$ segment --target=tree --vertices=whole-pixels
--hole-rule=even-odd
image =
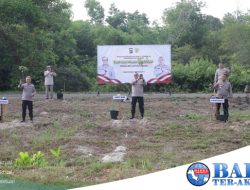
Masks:
[[[178,63],[186,64],[190,62],[191,60],[196,58],[200,58],[199,54],[196,49],[192,48],[192,46],[187,44],[187,45],[177,48],[176,47],[173,51],[173,61],[177,62]]]
[[[138,34],[144,35],[144,32],[147,27],[148,27],[149,23],[149,21],[146,14],[144,13],[139,13],[139,11],[135,11],[134,13],[128,13],[127,20],[128,33],[132,34],[135,33],[140,33]]]
[[[219,21],[221,20],[217,18],[210,15],[203,15],[204,25],[206,31],[218,31],[223,28],[223,25],[221,21]]]
[[[94,0],[86,0],[84,5],[87,10],[89,17],[90,17],[90,21],[94,24],[102,24],[104,20],[104,9],[98,1]]]
[[[223,22],[225,26],[233,25],[239,23],[245,24],[249,24],[250,20],[250,11],[249,11],[246,13],[245,14],[238,10],[233,13],[229,13],[225,14],[223,18]]]
[[[228,60],[232,63],[242,64],[248,66],[249,68],[250,64],[249,62],[250,60],[250,43],[249,39],[250,33],[250,26],[247,24],[238,23],[236,24],[230,25],[226,27],[221,31],[222,39],[222,43],[221,47],[226,53],[225,55]]]
[[[62,56],[56,53],[57,47],[58,41],[55,36],[59,37],[63,30],[69,27],[71,13],[69,4],[61,0],[15,0],[11,1],[5,0],[1,0],[0,7],[0,49],[2,50],[0,53],[0,61],[4,68],[0,68],[6,73],[0,76],[0,81],[2,80],[6,88],[10,88],[12,86],[16,86],[16,84],[20,78],[20,71],[18,70],[19,66],[27,66],[29,69],[27,74],[33,76],[34,81],[33,82],[37,84],[41,84],[42,78],[42,71],[47,64],[51,64],[56,65]],[[67,37],[63,36],[64,40],[67,41]],[[64,48],[60,47],[61,51]],[[7,82],[5,78],[9,79]]]
[[[109,10],[109,15],[106,20],[107,23],[111,26],[117,29],[121,29],[123,31],[127,31],[127,13],[123,11],[118,10],[115,5],[116,4],[111,4],[111,6]]]
[[[225,52],[221,47],[222,43],[222,39],[221,36],[220,31],[209,31],[209,32],[204,38],[204,42],[202,47],[200,50],[200,52],[203,56],[204,57],[216,64],[217,64],[222,61],[224,61],[223,56],[223,55]]]
[[[201,47],[199,52],[201,53],[203,57],[212,61],[217,64],[218,63],[220,62],[220,58],[223,53],[223,52],[220,47],[222,42],[220,34],[220,31],[223,27],[223,25],[219,19],[209,15],[203,15],[204,24],[205,32],[203,38],[203,42],[202,47]]]
[[[112,28],[113,27],[101,26],[95,26],[92,31],[94,35],[94,44],[97,45],[121,45],[130,44],[130,36],[126,33],[118,29]]]
[[[195,1],[196,0],[181,0],[181,2],[178,2],[175,7],[169,8],[164,11],[162,19],[163,19],[164,26],[166,29],[168,34],[167,37],[167,41],[172,44],[173,44],[178,47],[188,44],[195,48],[199,48],[202,46],[203,38],[205,31],[204,26],[204,22],[203,17],[201,13],[201,9],[204,5],[203,3]]]
[[[92,57],[96,55],[96,44],[94,44],[95,37],[94,34],[93,30],[94,26],[92,26],[89,22],[83,21],[74,21],[70,27],[69,30],[76,42],[76,48],[77,56],[78,54],[81,58],[81,60],[85,59],[87,57],[85,56]]]
[[[111,4],[111,6],[109,10],[109,15],[106,20],[107,23],[111,26],[117,29],[120,29],[125,32],[132,34],[144,35],[144,31],[147,30],[147,29],[149,25],[149,21],[146,14],[144,13],[141,14],[139,11],[135,11],[134,13],[127,13],[116,8],[115,4]]]

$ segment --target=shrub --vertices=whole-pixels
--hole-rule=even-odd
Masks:
[[[54,149],[50,149],[51,154],[53,155],[56,160],[59,160],[61,152],[61,147],[57,147],[59,148],[55,150]]]
[[[208,90],[209,84],[213,82],[214,75],[216,68],[216,66],[211,62],[207,60],[203,59],[192,60],[189,64],[184,65],[182,64],[173,64],[173,68],[172,72],[173,78],[173,85],[174,89],[178,88],[184,91],[192,92]]]
[[[18,166],[39,166],[37,167],[45,166],[47,163],[44,157],[44,155],[41,151],[37,151],[39,152],[35,153],[31,156],[30,157],[28,152],[21,152],[20,151],[19,156],[16,160],[15,165]]]
[[[32,160],[28,153],[29,152],[21,152],[20,151],[19,156],[16,160],[15,164],[18,166],[28,166],[32,164]]]
[[[245,85],[250,84],[250,71],[249,67],[248,69],[241,65],[233,64],[231,68],[231,72],[229,78],[229,80],[232,84],[234,91],[241,91],[241,93],[244,89]]]

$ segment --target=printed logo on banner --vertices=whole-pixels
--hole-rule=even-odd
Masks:
[[[139,48],[129,48],[129,53],[132,54],[135,52],[135,53],[139,53]]]
[[[129,53],[132,54],[133,52],[133,48],[129,48]]]
[[[198,162],[196,163],[194,163],[191,165],[189,167],[186,174],[188,180],[192,185],[197,186],[202,186],[206,184],[209,180],[210,176],[210,171],[208,167],[205,164]]]

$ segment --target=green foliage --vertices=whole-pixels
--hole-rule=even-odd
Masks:
[[[223,39],[221,48],[225,51],[225,55],[223,56],[227,57],[227,60],[232,63],[236,63],[240,65],[245,65],[249,67],[250,53],[250,44],[249,40],[250,32],[250,28],[249,24],[237,23],[236,24],[230,25],[226,27],[222,30],[223,36],[222,34],[222,39]]]
[[[111,14],[107,17],[106,21],[109,25],[117,29],[121,29],[123,31],[127,31],[127,16],[126,12],[122,11],[119,10],[115,5],[116,4],[111,4],[111,6],[109,10],[109,14]]]
[[[223,52],[223,48],[222,50],[221,45],[222,41],[220,32],[216,31],[210,31],[212,32],[208,32],[208,34],[204,37],[204,41],[203,46],[200,51],[200,55],[202,55],[210,60],[214,63],[218,63],[225,60],[222,59],[224,53]]]
[[[229,81],[232,83],[233,89],[235,89],[239,91],[243,92],[245,85],[250,84],[250,69],[245,67],[245,66],[234,64],[233,64],[231,68],[231,72],[229,77]]]
[[[28,166],[32,164],[32,159],[29,155],[28,152],[21,152],[20,151],[19,156],[16,160],[15,164],[18,166]]]
[[[151,160],[136,159],[128,159],[126,163],[129,167],[132,167],[143,170],[152,170],[152,166],[153,167],[151,162],[149,161]]]
[[[216,65],[215,65],[211,62],[207,60],[201,59],[196,59],[185,65],[181,64],[175,64],[174,63],[172,73],[173,71],[173,83],[172,85],[174,89],[178,91],[178,89],[190,92],[201,91],[206,91],[210,90],[209,87],[213,82],[215,70],[216,70]],[[234,92],[235,91],[243,91],[245,85],[250,83],[250,70],[244,66],[239,65],[234,63],[231,67],[231,71],[228,79],[232,83]]]
[[[207,60],[201,59],[196,59],[185,65],[181,64],[175,64],[174,63],[172,73],[173,71],[173,86],[178,89],[179,88],[186,91],[193,92],[199,90],[203,91],[208,89],[209,85],[213,82],[214,74],[215,69],[216,71],[216,67],[214,64]]]
[[[19,66],[18,68],[21,73],[27,72],[28,70],[28,68],[24,66]]]
[[[79,57],[78,60],[81,63],[79,64],[84,64],[86,60],[88,60],[89,57],[92,57],[96,55],[96,44],[94,44],[94,41],[96,37],[94,35],[94,28],[90,23],[82,21],[74,21],[68,30],[73,36],[74,41],[75,39],[76,45],[76,52]]]
[[[44,154],[40,151],[38,151],[30,156],[28,152],[20,152],[18,157],[15,162],[15,166],[21,167],[26,166],[24,167],[31,166],[43,167],[49,164],[45,158]],[[52,154],[54,159],[58,162],[60,161],[61,151],[61,147],[56,148],[58,149],[50,149],[50,153]],[[53,163],[52,161],[51,163]]]
[[[61,36],[62,30],[67,29],[70,24],[70,17],[71,13],[69,9],[71,7],[66,2],[55,0],[46,1],[24,0],[12,0],[14,1],[1,0],[0,5],[0,60],[2,68],[0,72],[4,71],[4,75],[0,75],[0,81],[3,80],[3,86],[8,88],[15,87],[21,76],[24,77],[22,72],[20,76],[19,66],[23,66],[28,68],[28,70],[25,74],[32,76],[34,84],[42,85],[43,77],[42,73],[47,64],[55,65],[59,61],[61,61],[60,54],[56,54],[58,41],[54,36]],[[68,37],[63,36],[64,40],[67,41]],[[61,50],[65,46],[60,46]],[[16,16],[12,16],[14,12]]]
[[[67,65],[69,66],[65,68],[63,67],[58,68],[57,71],[58,77],[56,77],[55,85],[56,89],[57,90],[64,89],[67,91],[85,91],[89,90],[90,86],[88,79],[84,73],[82,73],[80,69],[75,65]]]
[[[103,22],[104,18],[104,10],[100,3],[98,1],[94,0],[86,0],[85,3],[85,7],[87,10],[89,16],[90,16],[92,24],[93,23],[97,23],[101,24]]]
[[[205,30],[203,18],[201,12],[201,8],[204,6],[203,3],[193,0],[183,0],[180,2],[176,3],[176,6],[165,10],[163,14],[163,21],[167,29],[165,29],[169,32],[168,37],[168,41],[178,47],[178,46],[182,46],[186,44],[190,44],[192,47],[199,48],[202,46],[203,38],[206,31]]]
[[[173,61],[175,61],[175,62],[184,64],[189,63],[190,60],[198,56],[199,54],[196,49],[195,49],[190,45],[186,44],[188,45],[185,45],[181,47],[175,48],[173,51]]]
[[[58,147],[56,150],[52,149],[50,149],[51,154],[53,155],[56,160],[59,160],[61,152],[61,147]]]
[[[113,3],[110,8],[104,24],[104,9],[98,0],[87,0],[84,5],[90,17],[90,21],[71,21],[71,5],[62,0],[0,0],[0,90],[16,89],[19,80],[23,79],[26,75],[30,75],[37,89],[42,89],[44,79],[43,72],[47,65],[52,65],[58,75],[55,79],[55,90],[65,89],[67,91],[86,91],[90,90],[111,91],[128,91],[128,84],[120,85],[97,86],[96,81],[96,49],[97,45],[156,44],[171,44],[172,48],[173,76],[173,83],[170,88],[176,91],[192,91],[207,90],[216,69],[215,65],[221,62],[232,65],[232,72],[230,78],[236,90],[240,90],[245,84],[249,83],[248,74],[250,55],[250,28],[249,24],[250,18],[250,12],[244,13],[239,11],[226,14],[222,21],[210,15],[201,14],[204,3],[198,0],[183,0],[166,9],[162,15],[163,26],[156,22],[150,23],[145,13],[141,13],[137,10],[132,13],[119,10]],[[161,84],[147,86],[145,90],[158,91],[165,91],[169,88]]]
[[[44,157],[44,154],[40,151],[36,152],[38,153],[34,153],[31,160],[33,165],[36,166],[41,167],[46,165],[47,163]]]
[[[206,118],[206,115],[202,115],[197,113],[189,113],[185,115],[185,118],[188,120],[194,121],[201,120]]]
[[[20,151],[19,156],[16,160],[15,165],[18,166],[36,166],[41,167],[46,165],[47,163],[42,152],[41,151],[37,151],[39,152],[35,153],[31,156],[29,156],[28,152],[21,152]]]

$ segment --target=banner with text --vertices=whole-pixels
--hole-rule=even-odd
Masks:
[[[171,82],[171,45],[116,45],[112,46],[97,46],[97,80],[98,84],[106,84],[127,83],[131,82],[135,73],[142,74],[147,83],[163,83],[167,84]]]

